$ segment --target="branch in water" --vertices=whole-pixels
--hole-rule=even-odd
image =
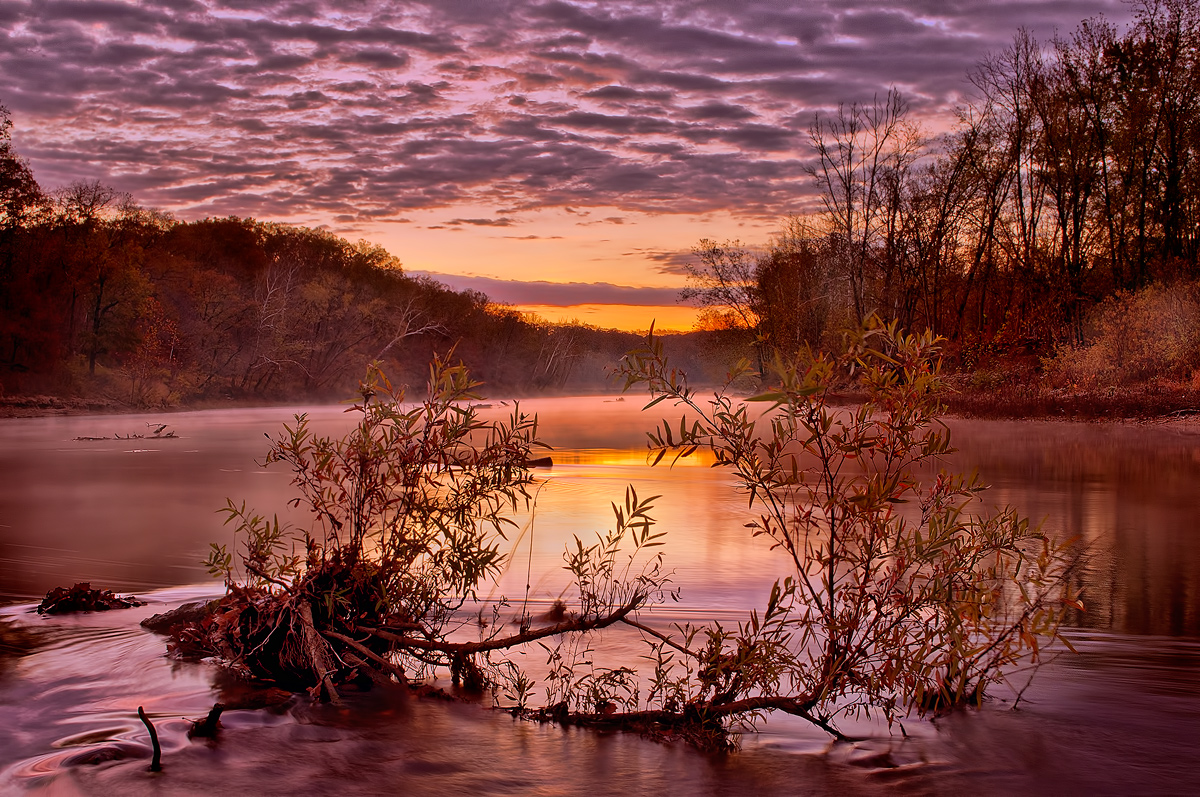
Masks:
[[[609,615],[591,619],[578,618],[543,628],[531,630],[507,637],[476,642],[457,643],[415,638],[392,633],[380,628],[361,627],[363,630],[379,638],[407,647],[453,654],[469,654],[506,649],[548,637],[569,633],[601,629],[623,621],[631,613],[641,606],[644,600],[643,596],[639,595],[628,603]]]

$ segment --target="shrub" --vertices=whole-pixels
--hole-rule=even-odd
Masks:
[[[1200,301],[1196,286],[1180,284],[1174,286],[1152,285],[1137,292],[1121,292],[1105,300],[1091,312],[1085,325],[1085,344],[1078,346],[1063,346],[1048,364],[1047,370],[1057,381],[1090,388],[1116,387],[1160,378],[1186,381],[1200,362]]]
[[[667,580],[651,513],[654,497],[641,498],[629,487],[613,528],[590,544],[576,538],[563,557],[574,584],[545,626],[523,617],[517,633],[506,631],[497,608],[491,619],[459,611],[503,561],[497,543],[519,502],[528,500],[530,450],[537,445],[536,420],[515,411],[507,424],[479,420],[466,370],[434,361],[427,400],[411,408],[376,370],[360,388],[359,425],[341,441],[312,436],[303,417],[273,441],[268,460],[290,465],[300,504],[313,512],[313,528],[294,533],[231,502],[226,510],[243,540],[238,565],[224,548],[215,545],[209,565],[226,579],[229,593],[214,612],[173,632],[178,649],[219,656],[251,673],[337,700],[339,687],[353,681],[409,683],[438,666],[471,687],[494,687],[493,700],[518,716],[683,737],[704,748],[728,747],[731,726],[776,710],[798,715],[839,737],[838,717],[879,714],[888,721],[978,701],[1021,662],[1037,662],[1069,608],[1083,609],[1067,578],[1075,562],[1070,541],[1056,542],[1010,510],[986,512],[978,501],[981,484],[951,473],[926,474],[952,448],[940,419],[938,341],[874,322],[851,338],[843,356],[814,355],[800,365],[774,362],[775,388],[742,402],[723,389],[702,401],[667,362],[657,338],[622,361],[626,386],[645,385],[653,395],[648,408],[668,400],[686,408],[689,420],[662,424],[650,437],[654,462],[709,449],[717,466],[732,469],[758,516],[749,528],[780,552],[787,573],[771,587],[763,610],[729,629],[717,623],[655,628],[638,612],[665,598]],[[620,624],[638,630],[647,643],[651,672],[640,676],[631,666],[597,667],[589,633]],[[535,684],[505,653],[530,642],[543,646],[548,666],[545,706],[530,707]],[[856,378],[867,397],[856,409],[832,407],[831,389]],[[751,369],[745,362],[728,377],[731,385]],[[469,622],[479,638],[465,641]]]
[[[342,439],[315,436],[303,415],[273,439],[265,464],[286,463],[298,494],[290,503],[310,510],[312,526],[294,530],[230,500],[225,510],[239,540],[237,552],[214,544],[207,563],[211,573],[224,577],[228,594],[199,620],[177,623],[162,617],[155,624],[171,631],[178,654],[215,656],[244,673],[337,701],[339,689],[352,682],[410,683],[438,667],[450,668],[456,680],[477,688],[488,685],[503,662],[491,660],[491,654],[543,638],[611,625],[646,603],[662,585],[655,557],[642,570],[616,567],[622,543],[634,540],[634,556],[656,545],[645,518],[647,503],[632,495],[618,515],[618,527],[594,547],[579,545],[567,558],[575,578],[580,610],[552,626],[507,635],[499,618],[463,617],[460,610],[475,597],[477,587],[500,573],[505,559],[500,546],[515,511],[529,500],[531,450],[539,446],[536,418],[514,409],[508,421],[484,421],[478,415],[473,383],[464,367],[437,358],[431,365],[428,396],[415,406],[377,369],[371,368],[350,411],[360,415],[357,426]],[[469,626],[478,628],[478,640],[451,641],[450,635]]]
[[[690,389],[685,375],[670,368],[657,341],[625,359],[626,385],[646,385],[653,396],[650,407],[667,400],[687,408],[689,420],[662,423],[650,439],[655,461],[708,448],[719,467],[730,468],[758,514],[751,531],[779,551],[788,573],[772,587],[764,609],[733,630],[713,625],[653,640],[659,654],[669,650],[691,662],[682,679],[671,677],[668,664],[656,672],[656,683],[669,683],[662,709],[715,721],[774,709],[801,716],[837,735],[836,717],[878,714],[889,722],[908,713],[923,714],[981,700],[987,688],[1009,677],[1018,663],[1038,661],[1046,644],[1056,639],[1066,608],[1083,608],[1067,579],[1075,563],[1071,541],[1057,541],[1010,510],[986,512],[978,498],[984,487],[975,480],[944,472],[924,476],[951,449],[948,431],[940,421],[938,341],[928,334],[910,336],[874,320],[849,339],[846,353],[836,358],[823,355],[801,366],[775,361],[775,388],[742,402],[721,391],[705,402]],[[833,408],[828,401],[831,387],[841,374],[854,374],[867,396],[857,408]],[[751,407],[766,407],[756,419]]]

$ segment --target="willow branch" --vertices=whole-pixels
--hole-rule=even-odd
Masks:
[[[620,621],[656,638],[674,649],[691,657],[697,659],[701,658],[701,655],[676,642],[670,637],[637,621],[625,617]]]
[[[322,630],[321,634],[328,639],[335,639],[347,645],[360,654],[372,660],[397,677],[402,684],[408,682],[403,669],[351,638],[340,633],[328,630]]]
[[[541,639],[568,633],[602,629],[622,621],[643,603],[643,597],[639,596],[607,616],[591,619],[579,618],[543,628],[531,630],[507,637],[476,642],[456,643],[414,638],[392,633],[382,629],[362,627],[366,631],[377,637],[405,647],[436,651],[451,654],[468,654],[505,649]]]

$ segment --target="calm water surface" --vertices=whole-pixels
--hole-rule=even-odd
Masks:
[[[798,721],[772,719],[733,756],[710,756],[621,734],[604,734],[528,724],[474,706],[352,697],[342,709],[296,702],[274,711],[227,711],[218,743],[190,742],[184,717],[197,717],[236,689],[209,666],[167,661],[162,640],[137,626],[151,612],[221,592],[199,564],[210,542],[231,540],[217,510],[228,497],[286,516],[287,473],[255,466],[273,434],[297,409],[253,409],[146,416],[101,416],[0,421],[0,592],[14,601],[3,614],[40,630],[45,644],[0,672],[0,793],[105,794],[292,793],[531,794],[752,794],[899,793],[1192,794],[1200,762],[1200,434],[1163,427],[954,421],[955,467],[977,470],[993,486],[988,501],[1013,505],[1054,532],[1084,538],[1094,553],[1083,578],[1088,609],[1070,635],[1079,651],[1044,668],[1016,711],[1001,701],[935,723],[905,722],[907,737],[871,726],[875,741],[836,746]],[[785,572],[775,555],[744,532],[745,504],[724,473],[698,465],[647,468],[642,450],[647,420],[634,403],[588,398],[529,401],[523,407],[538,412],[556,464],[543,472],[534,516],[513,540],[514,564],[491,594],[521,601],[528,572],[534,606],[549,604],[567,584],[561,558],[564,543],[611,527],[611,507],[632,483],[642,496],[660,494],[654,515],[667,536],[666,556],[683,600],[652,616],[659,623],[715,617],[732,622],[763,601],[772,581]],[[28,600],[80,580],[150,599],[142,609],[62,618],[31,616]],[[135,712],[139,704],[155,717],[164,746],[164,774],[147,774],[148,740]],[[340,433],[353,422],[339,407],[307,407],[318,430]],[[177,439],[80,441],[76,438],[144,433],[151,422],[168,422]],[[618,636],[607,641],[619,658],[639,655],[636,639]]]

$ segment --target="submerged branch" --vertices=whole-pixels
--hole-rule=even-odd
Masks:
[[[523,644],[546,638],[570,633],[602,629],[625,620],[627,616],[643,604],[644,597],[639,595],[609,615],[592,619],[578,618],[542,628],[525,631],[512,636],[475,642],[454,643],[446,641],[414,638],[392,633],[384,629],[361,626],[363,630],[381,639],[389,641],[401,646],[458,655],[467,655],[476,653],[508,649]]]
[[[402,668],[371,650],[355,640],[343,634],[329,630],[323,630],[320,634],[329,639],[334,639],[345,644],[361,655],[364,656],[383,668],[396,677],[401,684],[408,683],[405,673]]]

